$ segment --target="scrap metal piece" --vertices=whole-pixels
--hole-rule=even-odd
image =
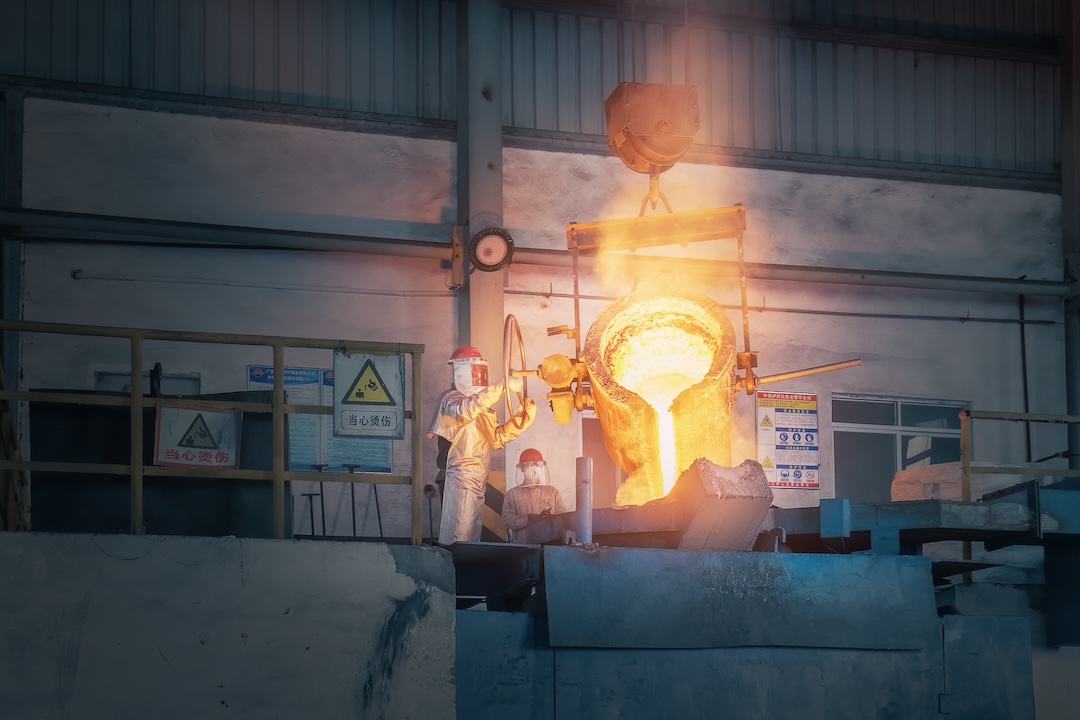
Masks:
[[[705,458],[699,458],[682,475],[669,497],[687,507],[697,507],[676,549],[696,551],[746,551],[752,549],[762,523],[772,503],[773,495],[761,464],[749,458],[735,468],[721,467]]]
[[[722,467],[704,458],[699,458],[680,478],[668,496],[639,505],[597,509],[592,512],[592,541],[600,545],[712,551],[743,551],[752,549],[770,508],[773,496],[760,464],[748,459],[735,468]],[[577,511],[544,518],[516,533],[515,538],[521,542],[538,544],[563,543],[567,533],[577,528]]]

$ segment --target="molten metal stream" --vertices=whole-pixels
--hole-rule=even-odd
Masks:
[[[663,494],[667,495],[684,468],[678,468],[676,462],[675,420],[671,410],[671,404],[679,394],[702,380],[709,368],[713,353],[700,338],[676,327],[656,327],[645,330],[628,340],[617,355],[612,375],[620,385],[642,397],[657,412],[657,430],[659,442],[659,462],[663,480]]]

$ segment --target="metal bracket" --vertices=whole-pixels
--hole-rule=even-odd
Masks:
[[[467,276],[465,259],[464,240],[465,227],[458,225],[452,227],[451,250],[451,278],[448,288],[452,290],[457,290],[464,286],[467,280]]]

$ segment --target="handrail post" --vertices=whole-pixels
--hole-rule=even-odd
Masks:
[[[965,409],[959,412],[960,430],[961,476],[962,501],[969,502],[971,493],[970,479],[971,455],[971,440],[970,436],[971,426],[971,413],[969,409]],[[969,562],[972,558],[972,548],[969,539],[962,542],[962,559]],[[972,576],[970,572],[964,572],[963,581],[966,586],[972,583]]]
[[[285,419],[284,408],[285,404],[284,381],[284,346],[280,344],[273,344],[273,353],[272,444],[272,482],[273,504],[273,538],[284,539],[284,477]]]
[[[971,488],[970,483],[971,451],[971,444],[969,435],[970,431],[970,423],[971,415],[970,410],[966,409],[959,412],[960,428],[960,440],[962,495],[962,500],[966,502],[970,501]]]
[[[411,460],[412,466],[411,525],[412,545],[420,544],[422,539],[422,493],[423,487],[422,470],[422,434],[423,430],[422,415],[422,352],[412,352],[411,356],[412,362],[412,445]]]
[[[143,510],[143,401],[142,378],[143,346],[142,336],[132,336],[131,341],[131,366],[130,447],[131,533],[141,535],[145,532]]]

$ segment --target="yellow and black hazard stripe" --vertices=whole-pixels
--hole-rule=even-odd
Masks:
[[[506,542],[507,538],[506,528],[501,516],[506,489],[506,473],[502,471],[491,471],[488,476],[488,480],[485,490],[485,503],[483,509],[483,525],[480,540],[484,542]]]

